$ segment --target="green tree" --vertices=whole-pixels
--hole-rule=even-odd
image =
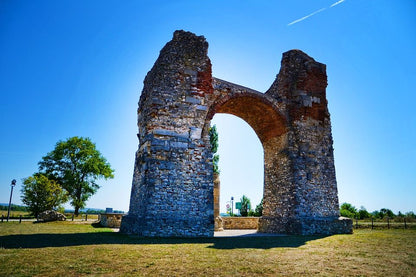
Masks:
[[[211,148],[211,150],[213,154],[213,169],[214,173],[218,174],[220,173],[218,164],[219,160],[219,156],[220,155],[216,154],[218,150],[218,134],[217,130],[216,125],[213,126],[209,128],[209,133]]]
[[[29,211],[36,217],[42,212],[47,210],[51,210],[59,208],[59,206],[67,201],[67,196],[65,192],[58,183],[53,180],[48,179],[45,175],[37,173],[23,180],[23,186],[21,192],[21,199],[24,204],[28,206]]]
[[[348,203],[343,203],[340,208],[340,212],[341,216],[352,218],[355,218],[357,211],[355,207]]]
[[[78,137],[75,136],[64,141],[57,142],[55,149],[42,158],[42,161],[39,162],[39,169],[50,178],[56,180],[68,193],[71,203],[75,210],[75,215],[79,215],[79,209],[84,208],[87,200],[98,190],[99,186],[96,182],[97,179],[102,178],[106,179],[114,177],[113,173],[114,171],[106,160],[96,148],[95,144],[88,138]]]
[[[358,214],[359,219],[363,219],[370,218],[371,216],[371,214],[364,208],[366,207],[361,206],[360,209],[357,214]]]
[[[391,210],[386,208],[382,208],[381,210],[380,208],[380,214],[381,218],[389,217],[390,218],[394,218],[395,216],[395,215]]]
[[[243,195],[241,199],[240,198],[241,206],[240,212],[241,216],[245,217],[247,216],[251,206],[250,199],[244,195]]]
[[[255,216],[259,216],[258,217],[262,216],[263,208],[263,198],[262,198],[260,203],[256,206],[255,211]]]
[[[371,214],[373,217],[377,219],[377,218],[381,218],[381,216],[380,212],[376,210],[377,211],[373,211]]]
[[[407,214],[405,214],[407,218],[409,218],[416,219],[416,214],[412,211],[408,212],[405,213]]]

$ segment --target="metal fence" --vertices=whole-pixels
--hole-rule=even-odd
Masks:
[[[363,220],[353,219],[353,227],[356,229],[364,228],[379,229],[416,229],[416,220],[403,217],[405,218],[401,218],[395,217],[397,218],[391,218],[377,219],[377,220],[373,218]]]
[[[77,217],[73,214],[67,214],[66,217],[67,217],[67,221],[96,221],[100,219],[100,215],[94,214],[81,214]],[[16,216],[11,217],[10,216],[8,220],[7,217],[3,215],[1,215],[0,220],[1,223],[11,221],[15,221],[13,222],[19,221],[20,224],[23,221],[40,221],[35,218],[31,217],[29,218],[21,215],[16,217]]]

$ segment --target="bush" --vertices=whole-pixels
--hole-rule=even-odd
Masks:
[[[371,214],[362,206],[358,212],[358,219],[366,219],[371,217]]]
[[[251,204],[250,203],[250,199],[244,195],[243,195],[241,199],[240,200],[241,204],[240,215],[244,217],[248,216],[248,212],[249,214]]]
[[[343,203],[340,208],[340,212],[341,216],[351,218],[355,218],[357,211],[355,207],[348,203]]]
[[[261,201],[256,207],[255,210],[255,216],[261,217],[262,216],[263,208],[263,197]]]

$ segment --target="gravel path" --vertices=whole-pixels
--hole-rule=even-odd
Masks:
[[[214,237],[249,237],[268,236],[285,236],[281,234],[280,234],[258,233],[257,230],[253,230],[255,229],[246,230],[233,229],[231,230],[227,230],[216,232],[214,232]]]

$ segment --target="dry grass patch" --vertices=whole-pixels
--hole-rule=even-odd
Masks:
[[[95,228],[90,225],[65,222],[44,224],[22,223],[0,223],[0,276],[72,276],[97,275],[112,276],[116,275],[133,276],[252,276],[260,275],[273,276],[279,275],[370,276],[413,276],[416,271],[416,230],[356,230],[353,235],[317,236],[253,237],[197,239],[181,239],[139,238],[111,232],[109,228]]]

